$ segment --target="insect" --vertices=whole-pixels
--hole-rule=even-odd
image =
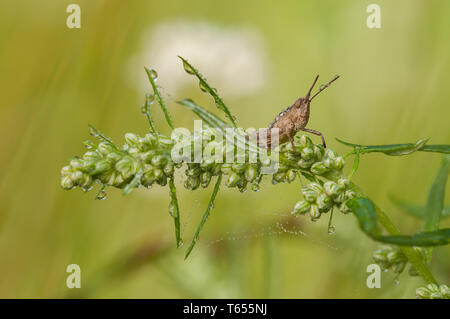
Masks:
[[[271,139],[272,129],[279,129],[279,144],[283,144],[289,140],[295,153],[298,153],[295,147],[293,138],[298,131],[303,131],[317,135],[321,137],[323,146],[326,148],[326,143],[322,134],[318,131],[306,128],[310,115],[310,103],[318,94],[328,87],[340,77],[337,75],[330,81],[326,84],[320,86],[319,90],[311,97],[312,91],[320,75],[317,75],[305,97],[299,98],[290,106],[281,112],[269,126],[268,129],[264,129],[267,133],[267,147],[271,148]],[[259,141],[261,130],[255,132],[260,146]]]

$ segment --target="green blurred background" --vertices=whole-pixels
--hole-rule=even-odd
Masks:
[[[155,41],[150,34],[162,24],[174,25],[181,31],[198,22],[214,31],[213,36],[222,43],[220,30],[234,30],[233,36],[239,36],[239,30],[253,30],[262,46],[246,49],[264,64],[256,85],[246,94],[238,91],[256,79],[247,71],[230,73],[243,84],[225,90],[222,95],[242,126],[264,127],[280,111],[306,92],[315,74],[325,81],[337,73],[342,77],[314,102],[309,127],[323,132],[330,147],[344,154],[348,149],[334,141],[335,137],[361,144],[412,142],[427,136],[433,144],[449,143],[450,59],[450,1],[374,1],[381,6],[381,29],[368,29],[366,7],[373,1],[288,1],[266,4],[260,1],[47,1],[17,1],[0,2],[0,86],[1,90],[0,133],[0,298],[43,298],[71,296],[66,284],[66,266],[75,263],[81,266],[82,286],[77,292],[81,297],[118,298],[267,298],[410,298],[422,280],[403,274],[397,284],[392,273],[382,273],[382,289],[366,288],[366,266],[372,263],[371,254],[379,246],[360,232],[353,217],[335,213],[336,234],[327,234],[327,218],[312,224],[307,217],[293,219],[288,216],[291,208],[301,198],[298,180],[289,185],[272,185],[266,182],[259,193],[222,189],[198,244],[187,261],[183,260],[185,247],[176,250],[172,220],[168,213],[168,189],[137,190],[125,198],[119,190],[109,189],[106,201],[94,201],[96,192],[64,191],[59,186],[60,169],[74,156],[84,153],[83,141],[89,138],[87,124],[91,123],[121,144],[125,132],[146,133],[147,123],[138,110],[144,99],[141,81],[144,76],[143,66],[154,67],[152,59],[159,54],[176,68],[183,68],[175,55],[167,57],[164,38]],[[441,161],[439,154],[417,153],[406,157],[391,157],[375,154],[364,156],[355,180],[391,217],[404,233],[413,233],[422,227],[423,222],[403,214],[387,199],[390,193],[419,204],[425,203],[428,190]],[[197,81],[190,76],[171,93],[164,84],[179,79],[159,71],[160,83],[177,126],[190,126],[194,117],[173,102],[188,96],[215,111],[212,100],[198,89]],[[212,188],[190,192],[183,188],[178,186],[184,240],[189,242],[206,206]],[[204,53],[211,62],[200,71],[222,92],[211,73],[219,78],[229,70],[207,45],[193,49],[199,52],[194,65]],[[441,283],[450,283],[450,249],[445,247],[435,249],[432,270]],[[72,2],[81,6],[81,29],[68,29],[66,8]],[[155,112],[156,124],[168,134],[161,112]],[[199,43],[194,37],[180,40],[180,46]],[[233,61],[233,46],[226,46],[228,52],[219,52]]]

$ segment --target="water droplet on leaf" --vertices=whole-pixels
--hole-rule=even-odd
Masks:
[[[331,224],[328,228],[328,234],[332,235],[333,234],[335,233],[335,227],[332,225]]]
[[[191,74],[195,74],[195,73],[191,67],[190,67],[186,61],[183,61],[183,66],[186,73]]]

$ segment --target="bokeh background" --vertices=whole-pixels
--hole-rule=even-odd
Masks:
[[[96,298],[240,298],[411,298],[422,281],[404,274],[396,281],[391,272],[383,273],[381,289],[366,288],[366,266],[372,262],[371,253],[380,246],[369,239],[358,229],[355,218],[337,213],[334,218],[335,234],[327,234],[327,218],[312,224],[308,217],[292,219],[288,213],[300,196],[300,182],[273,186],[267,181],[258,193],[222,189],[198,244],[188,260],[183,260],[185,247],[175,249],[173,222],[168,213],[168,189],[137,190],[125,198],[119,190],[109,189],[106,201],[95,200],[96,192],[64,191],[59,186],[60,168],[74,156],[84,153],[83,141],[89,138],[87,123],[93,124],[120,144],[126,132],[145,133],[148,128],[140,108],[150,87],[145,81],[144,65],[159,70],[159,83],[177,126],[191,127],[194,117],[174,102],[187,96],[215,111],[213,101],[199,90],[196,80],[183,72],[177,53],[184,55],[216,86],[242,127],[264,127],[283,109],[305,93],[315,75],[320,73],[322,83],[338,73],[342,77],[314,102],[309,127],[323,132],[330,146],[343,154],[349,150],[335,141],[335,137],[361,144],[381,144],[413,141],[428,136],[434,144],[449,143],[450,59],[450,5],[449,1],[359,1],[289,1],[265,3],[260,1],[179,1],[57,0],[29,1],[17,0],[0,2],[0,298],[64,298],[74,294],[66,286],[66,266],[75,263],[81,266],[82,288],[77,290],[78,296]],[[364,156],[355,180],[391,217],[404,233],[413,233],[422,228],[423,222],[402,213],[388,198],[392,194],[415,203],[425,203],[429,188],[441,161],[440,155],[420,152],[406,157],[390,157],[374,154]],[[207,204],[211,188],[188,193],[178,181],[184,241],[190,241]],[[447,246],[435,249],[432,270],[441,283],[450,283],[450,251]],[[366,7],[373,2],[381,6],[381,29],[368,29]],[[81,29],[68,29],[66,8],[72,2],[81,6]],[[160,111],[154,113],[159,129],[169,134]]]

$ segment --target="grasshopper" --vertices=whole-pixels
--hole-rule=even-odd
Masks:
[[[299,98],[290,106],[281,112],[269,126],[267,130],[267,147],[271,148],[271,135],[272,129],[279,129],[279,144],[283,144],[289,140],[295,153],[298,153],[295,147],[293,138],[298,131],[303,131],[317,135],[321,137],[323,146],[326,148],[326,143],[322,134],[318,131],[306,128],[310,115],[310,103],[318,94],[328,87],[340,77],[337,75],[325,85],[321,85],[318,91],[310,97],[313,89],[320,75],[317,75],[305,97]],[[258,140],[259,138],[260,130],[255,132]]]

